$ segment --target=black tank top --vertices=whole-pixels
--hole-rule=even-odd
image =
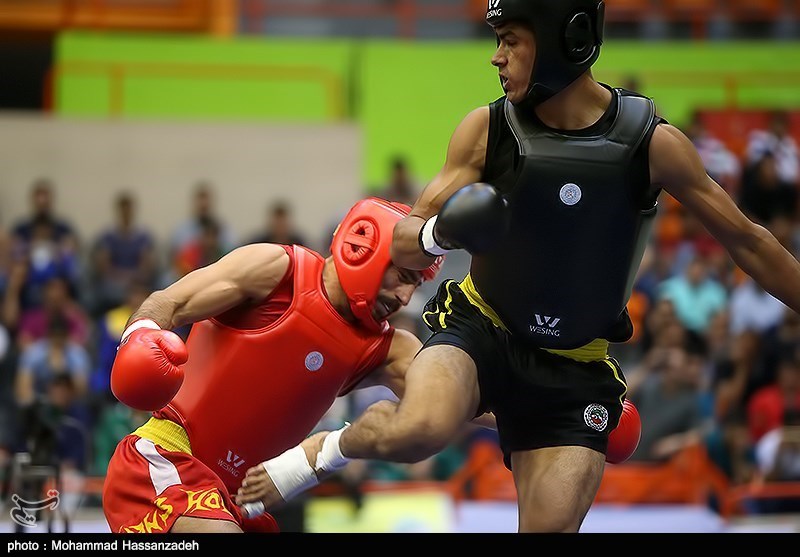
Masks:
[[[473,256],[470,273],[478,295],[491,306],[511,332],[544,349],[572,349],[598,338],[620,343],[630,338],[633,329],[625,309],[656,211],[656,200],[660,190],[650,185],[648,149],[652,133],[661,121],[650,99],[624,89],[612,89],[612,101],[602,118],[588,128],[575,131],[550,130],[532,114],[522,115],[503,97],[491,104],[486,161],[482,180],[497,187],[508,199],[512,215],[511,232],[501,247],[486,254]]]

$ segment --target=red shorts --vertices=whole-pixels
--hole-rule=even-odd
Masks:
[[[103,511],[112,533],[168,533],[177,518],[182,516],[233,521],[247,532],[278,532],[279,528],[274,518],[267,513],[255,519],[245,519],[219,477],[201,461],[186,452],[167,450],[149,440],[132,433],[120,441],[109,463],[102,494]]]

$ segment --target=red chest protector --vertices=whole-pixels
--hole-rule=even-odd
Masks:
[[[228,327],[212,319],[195,323],[188,339],[189,360],[185,365],[185,381],[169,406],[187,431],[193,454],[218,474],[233,493],[237,490],[247,469],[300,443],[318,423],[338,395],[343,394],[355,385],[375,364],[385,359],[392,333],[388,325],[379,333],[356,327],[346,322],[329,303],[322,285],[323,258],[312,251],[295,246],[294,296],[290,307],[282,317],[266,328],[254,330],[241,330]]]

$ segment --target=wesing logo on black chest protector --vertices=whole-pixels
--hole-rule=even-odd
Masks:
[[[535,314],[536,323],[529,326],[531,333],[536,334],[559,337],[560,335],[560,329],[555,329],[561,320],[560,318],[537,314]]]
[[[498,17],[502,15],[502,9],[499,5],[501,0],[488,0],[488,10],[486,15],[486,19],[489,19],[493,17]]]

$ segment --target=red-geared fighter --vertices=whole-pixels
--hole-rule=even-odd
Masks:
[[[246,245],[150,296],[130,318],[112,368],[111,385],[116,398],[133,408],[154,412],[148,422],[120,441],[111,459],[103,491],[103,510],[113,533],[278,531],[278,526],[268,513],[253,519],[244,518],[232,498],[247,469],[300,443],[313,429],[336,398],[353,389],[376,384],[388,385],[398,397],[403,395],[405,370],[422,344],[412,333],[391,327],[386,319],[408,303],[417,287],[437,274],[442,258],[420,272],[392,265],[389,252],[394,225],[409,213],[410,207],[370,197],[355,204],[335,231],[328,259],[304,247],[270,244]],[[169,329],[193,323],[186,345]]]

